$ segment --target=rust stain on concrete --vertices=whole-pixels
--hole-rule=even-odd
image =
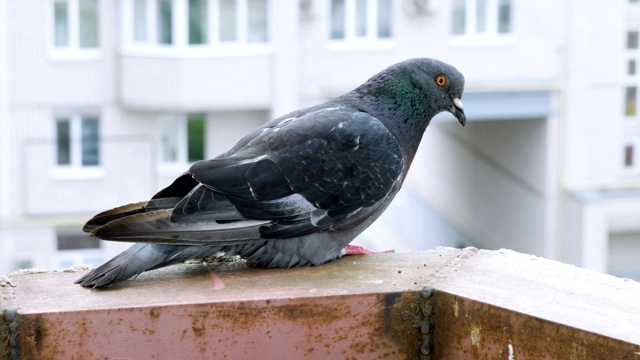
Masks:
[[[21,316],[19,342],[23,358],[40,359],[78,358],[76,354],[82,354],[82,358],[98,358],[115,357],[133,354],[142,358],[168,358],[186,356],[190,348],[202,357],[227,356],[231,358],[281,358],[288,355],[309,358],[325,358],[335,356],[342,358],[368,358],[411,359],[420,358],[421,347],[424,341],[422,330],[431,311],[418,291],[396,293],[340,296],[315,298],[244,301],[232,303],[190,304],[167,306],[159,306],[67,313],[28,314]]]
[[[447,293],[439,292],[434,301],[434,359],[472,358],[477,359],[504,359],[537,358],[582,360],[599,359],[638,359],[634,352],[640,351],[640,346],[548,321],[476,301],[455,296]]]

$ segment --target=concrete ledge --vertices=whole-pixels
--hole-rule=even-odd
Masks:
[[[40,359],[147,358],[164,359],[187,358],[271,359],[296,358],[425,358],[442,359],[465,358],[501,358],[640,359],[640,284],[515,252],[441,248],[425,252],[347,257],[319,267],[283,270],[250,269],[239,263],[176,266],[151,272],[106,291],[90,291],[72,283],[82,273],[50,272],[27,274],[9,274],[0,290],[0,359]]]

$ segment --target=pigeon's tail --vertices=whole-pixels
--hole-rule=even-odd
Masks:
[[[104,264],[81,277],[75,282],[85,287],[95,288],[106,287],[122,282],[143,272],[178,263],[191,259],[211,256],[220,250],[220,247],[198,246],[184,246],[153,244],[136,243],[131,247]]]
[[[131,204],[97,215],[91,235],[104,240],[140,242],[76,281],[83,286],[95,288],[109,286],[128,279],[143,272],[193,259],[211,256],[222,249],[233,250],[235,245],[244,245],[264,241],[260,236],[260,228],[270,221],[248,220],[226,221],[220,222],[213,220],[171,222],[172,210],[161,210],[149,211],[148,207]]]

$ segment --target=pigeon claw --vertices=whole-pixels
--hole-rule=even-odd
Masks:
[[[361,246],[355,245],[347,245],[347,247],[343,250],[345,251],[343,256],[354,255],[363,255],[376,254],[389,253],[393,253],[396,251],[392,250],[389,250],[378,252],[370,250]]]

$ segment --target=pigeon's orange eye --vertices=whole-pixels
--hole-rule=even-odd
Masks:
[[[435,79],[436,84],[441,87],[447,85],[448,81],[447,77],[444,75],[438,75]]]

